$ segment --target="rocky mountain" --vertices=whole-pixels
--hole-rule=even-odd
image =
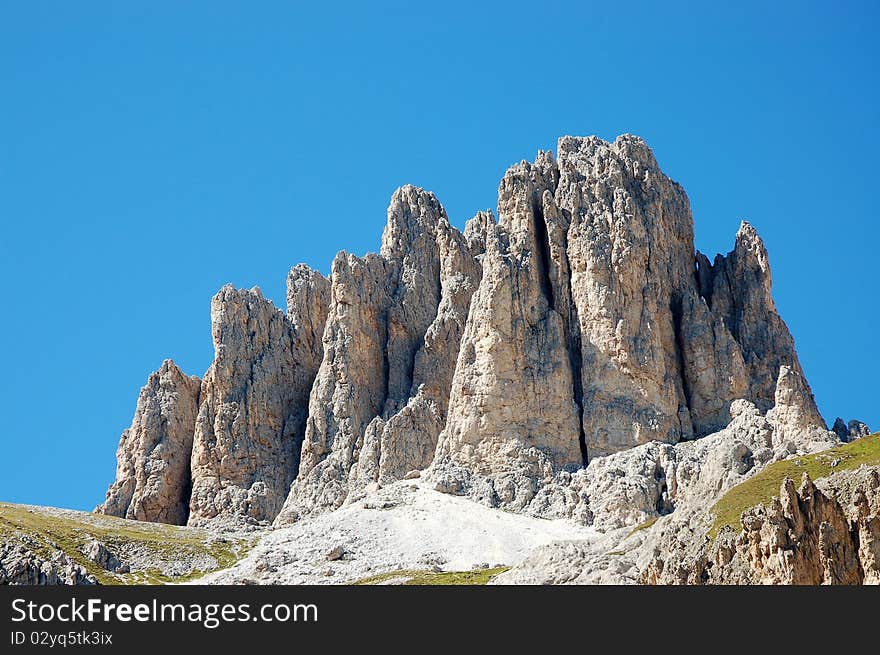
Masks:
[[[491,212],[479,213],[459,233],[433,193],[407,185],[393,194],[379,253],[360,257],[341,252],[334,261],[329,279],[301,264],[289,273],[287,314],[275,309],[257,290],[222,289],[212,301],[213,364],[199,384],[167,360],[142,391],[134,420],[119,444],[117,477],[99,511],[116,516],[188,525],[287,524],[311,513],[335,509],[370,490],[424,469],[440,489],[469,494],[491,505],[524,510],[543,486],[565,474],[577,474],[592,460],[650,442],[673,444],[713,433],[731,423],[731,403],[744,398],[766,413],[784,393],[788,414],[774,409],[778,429],[825,431],[787,329],[773,304],[767,251],[753,227],[743,222],[731,253],[710,260],[694,249],[692,216],[685,191],[663,173],[643,140],[626,134],[610,144],[595,137],[559,139],[557,151],[511,167],[499,185],[497,221]]]
[[[379,251],[360,257],[340,251],[327,278],[301,263],[288,272],[286,312],[276,308],[258,291],[223,287],[210,303],[215,360],[202,378],[186,376],[170,359],[150,376],[118,446],[116,478],[96,513],[194,531],[213,545],[193,554],[193,566],[166,576],[213,570],[233,560],[215,544],[258,543],[240,563],[207,579],[222,582],[340,582],[380,578],[401,567],[418,579],[424,566],[488,570],[463,578],[504,583],[800,583],[880,581],[877,575],[880,442],[862,422],[837,420],[829,431],[815,404],[792,338],[773,301],[768,253],[755,228],[743,221],[730,253],[710,258],[695,250],[693,219],[685,190],[662,172],[648,145],[628,134],[610,143],[595,137],[561,137],[556,149],[510,167],[499,186],[497,212],[479,212],[458,231],[433,193],[408,185],[393,193]],[[76,553],[53,548],[57,536],[36,533],[29,512],[11,508],[0,550],[0,579],[29,582],[88,582],[157,575],[165,559],[138,560],[149,548],[127,545],[87,517],[73,516]],[[450,536],[448,525],[468,526],[469,534]]]

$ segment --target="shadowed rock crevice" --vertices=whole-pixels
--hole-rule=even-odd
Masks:
[[[583,398],[581,337],[577,306],[572,302],[571,265],[568,259],[568,237],[567,228],[570,223],[570,217],[556,207],[551,190],[544,190],[540,202],[534,201],[532,209],[535,219],[535,231],[542,289],[551,309],[559,313],[563,320],[564,337],[572,378],[572,398],[576,406],[578,431],[577,436],[582,466],[586,466],[589,459],[586,436],[583,427]],[[555,238],[551,244],[550,232],[544,212],[545,206],[551,209]],[[552,177],[558,181],[558,173]]]
[[[687,425],[681,424],[682,439],[686,440],[688,436],[701,436],[693,423],[694,409],[689,381],[686,373],[687,365],[684,354],[685,345],[682,337],[683,315],[681,297],[673,296],[670,306],[670,312],[672,316],[675,353],[679,371],[681,371],[681,384],[687,412],[680,412],[680,420],[687,421]]]
[[[557,310],[550,274],[550,249],[548,237],[548,230],[539,201],[533,200],[532,209],[534,220],[535,241],[537,246],[535,254],[537,261],[538,274],[541,290],[547,303],[552,310]]]

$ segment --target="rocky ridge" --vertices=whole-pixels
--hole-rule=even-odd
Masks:
[[[679,452],[701,449],[702,438],[756,420],[767,443],[746,447],[759,463],[835,441],[818,412],[789,333],[773,303],[767,251],[752,225],[741,224],[733,251],[712,261],[693,248],[693,219],[684,189],[661,172],[651,149],[639,138],[627,134],[610,143],[594,137],[559,139],[556,156],[547,151],[508,170],[499,187],[497,220],[492,212],[480,212],[459,232],[433,193],[408,185],[393,194],[379,253],[358,257],[341,251],[327,278],[301,264],[289,272],[286,314],[276,309],[258,292],[225,287],[213,298],[211,312],[215,359],[202,380],[187,377],[168,361],[142,391],[134,421],[119,443],[117,477],[98,512],[144,520],[221,527],[284,525],[352,503],[418,471],[437,490],[471,497],[487,505],[535,515],[563,517],[609,528],[667,510],[675,503]],[[634,481],[622,500],[604,474],[629,452],[624,479]]]
[[[97,581],[84,568],[73,561],[63,552],[58,551],[48,560],[21,543],[3,542],[0,545],[0,585],[94,585]]]
[[[850,420],[847,424],[842,418],[837,417],[833,425],[832,430],[842,442],[849,442],[861,437],[870,435],[870,430],[866,424],[858,420]]]
[[[52,585],[61,584],[161,584],[195,579],[208,572],[228,566],[245,555],[255,541],[253,533],[219,533],[199,528],[171,525],[49,507],[0,503],[0,584]]]
[[[604,499],[602,520],[593,523],[603,531],[597,538],[560,542],[535,549],[530,556],[492,582],[506,584],[878,584],[877,536],[880,469],[880,434],[829,449],[821,442],[802,444],[796,457],[786,453],[793,444],[774,446],[773,426],[755,406],[738,403],[733,408],[742,412],[726,429],[700,440],[668,447],[662,476],[652,475],[657,458],[646,445],[605,459],[619,461],[596,470],[593,476],[610,484],[597,496]],[[733,515],[722,504],[730,499],[738,508]],[[657,497],[664,501],[662,507],[651,507]]]
[[[880,466],[864,466],[854,470],[844,471],[814,482],[805,472],[798,486],[791,477],[784,478],[778,493],[771,501],[748,509],[741,515],[742,531],[726,528],[715,540],[703,538],[699,530],[672,538],[669,527],[658,532],[643,561],[639,582],[643,584],[778,584],[793,585],[844,584],[880,584]]]

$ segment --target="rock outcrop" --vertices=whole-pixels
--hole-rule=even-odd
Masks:
[[[735,420],[722,431],[699,440],[672,445],[650,444],[591,462],[575,505],[583,510],[571,518],[586,516],[601,533],[582,542],[553,544],[541,548],[495,581],[499,584],[800,584],[877,583],[877,522],[880,467],[867,465],[835,473],[814,483],[805,480],[799,493],[790,479],[783,484],[779,497],[747,509],[741,516],[743,529],[717,528],[714,503],[724,496],[735,500],[764,492],[764,481],[749,482],[769,465],[789,456],[787,444],[774,447],[773,426],[750,402],[738,401],[733,405]],[[794,466],[803,468],[816,461],[834,469],[854,453],[828,453],[808,436],[799,447],[820,450],[799,452]],[[549,485],[542,490],[558,501],[543,510],[543,517],[566,515],[563,495]],[[870,461],[870,451],[858,451]]]
[[[770,276],[765,247],[750,224],[741,225],[734,251],[712,264],[693,248],[693,225],[688,200],[681,187],[662,174],[648,146],[637,137],[625,136],[610,144],[595,138],[561,138],[556,161],[550,153],[540,153],[534,164],[523,162],[508,171],[499,189],[499,222],[478,233],[485,248],[482,283],[474,296],[453,384],[448,421],[441,436],[432,473],[440,489],[469,494],[493,505],[522,510],[555,474],[580,468],[586,461],[654,441],[672,444],[719,431],[732,422],[731,406],[738,398],[750,401],[763,413],[776,403],[778,372],[788,371],[779,392],[787,395],[780,401],[778,439],[809,426],[820,441],[828,438],[794,351],[793,342],[770,297]]]
[[[126,573],[130,571],[130,567],[126,564],[104,543],[95,539],[91,539],[81,547],[81,553],[89,560],[104,569],[113,573]]]
[[[438,435],[445,422],[449,383],[469,302],[479,278],[479,268],[464,236],[450,225],[445,212],[433,194],[409,185],[398,190],[392,198],[380,253],[360,258],[343,252],[333,261],[328,318],[323,338],[323,357],[309,400],[309,415],[298,476],[278,523],[288,522],[314,510],[339,507],[353,491],[378,482],[402,478],[408,471],[426,467],[432,459]]]
[[[775,310],[766,248],[752,226],[742,222],[733,251],[711,262],[694,248],[692,215],[685,191],[662,172],[650,148],[640,138],[625,134],[610,143],[596,137],[559,139],[556,157],[548,151],[508,169],[498,191],[498,221],[491,212],[480,212],[459,233],[433,193],[408,185],[393,193],[379,253],[358,257],[341,251],[334,261],[329,279],[301,264],[289,272],[286,316],[255,291],[224,288],[211,303],[215,359],[194,397],[196,416],[174,431],[174,462],[189,460],[161,492],[178,505],[158,508],[139,499],[156,476],[151,444],[169,440],[158,424],[138,428],[120,447],[120,469],[104,511],[173,522],[283,524],[355,501],[376,488],[420,472],[437,489],[515,511],[564,516],[607,527],[669,511],[680,499],[678,473],[691,457],[711,456],[682,443],[727,430],[757,430],[771,442],[743,446],[758,463],[831,442],[798,361],[791,335]],[[612,479],[621,466],[629,483],[620,489]],[[724,455],[736,469],[738,445]],[[159,416],[179,411],[159,404]]]
[[[198,525],[211,520],[234,521],[241,519],[256,523],[272,521],[280,510],[299,467],[299,455],[306,424],[306,402],[314,377],[313,367],[316,361],[314,334],[321,322],[319,313],[326,285],[320,275],[294,270],[289,295],[294,323],[262,296],[258,288],[248,291],[226,286],[212,300],[211,311],[215,358],[203,381],[202,398],[196,423],[192,455],[192,488],[189,524]],[[300,341],[298,329],[305,333]]]
[[[680,551],[674,551],[665,559],[655,556],[646,569],[641,582],[651,584],[778,584],[793,585],[844,584],[880,584],[880,470],[875,466],[838,473],[815,484],[805,473],[798,489],[791,478],[784,479],[778,496],[743,513],[741,533],[728,529],[709,544],[696,540],[697,556],[679,566]]]
[[[189,515],[190,475],[190,461],[201,384],[197,377],[188,377],[170,360],[166,360],[158,371],[150,375],[147,383],[141,390],[132,424],[123,434],[118,447],[116,479],[108,491],[105,502],[96,508],[96,512],[132,519],[181,525],[186,523]]]
[[[46,559],[23,545],[15,543],[0,542],[0,585],[96,585],[96,579],[64,553],[57,550],[50,559]]]
[[[871,434],[870,430],[866,424],[858,420],[850,420],[849,423],[844,422],[842,418],[837,417],[833,425],[832,430],[842,442],[849,442],[854,440]]]
[[[832,446],[836,440],[833,433],[829,432],[816,406],[812,393],[803,376],[798,370],[790,366],[784,365],[780,367],[776,386],[774,407],[766,413],[768,420],[774,427],[774,441],[778,446],[787,442],[803,442],[811,440],[824,443],[826,448]]]
[[[808,453],[825,449],[836,443],[830,433],[810,430],[784,438],[777,436],[778,427],[771,419],[771,411],[764,415],[750,401],[738,400],[733,402],[730,409],[732,420],[724,429],[700,439],[676,444],[653,442],[593,460],[588,466],[572,474],[561,473],[544,485],[524,510],[536,516],[569,518],[590,525],[603,532],[636,525],[674,512],[678,507],[701,503],[717,496],[768,464],[788,457],[795,453]]]

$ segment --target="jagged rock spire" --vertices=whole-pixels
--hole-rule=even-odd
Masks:
[[[116,480],[109,488],[105,502],[96,508],[95,512],[132,519],[181,525],[187,522],[189,511],[190,461],[195,422],[198,409],[200,386],[200,378],[186,376],[172,360],[165,360],[158,371],[150,375],[146,385],[141,389],[131,427],[123,432],[117,452]]]
[[[556,164],[548,154],[542,153],[534,165],[523,162],[507,171],[499,190],[499,223],[485,222],[485,252],[482,258],[483,276],[472,302],[452,385],[448,419],[437,449],[437,466],[449,461],[488,476],[516,472],[523,476],[506,492],[522,504],[532,492],[527,478],[543,478],[560,468],[574,469],[582,465],[578,407],[574,400],[572,366],[568,353],[565,317],[555,308],[561,274],[556,270],[560,260],[552,261],[547,232],[560,233],[556,224],[549,228],[544,217],[556,211],[544,207],[545,192],[556,183]]]
[[[298,319],[295,325],[261,295],[259,289],[241,290],[226,285],[212,300],[211,311],[215,358],[203,382],[201,403],[196,423],[192,459],[192,489],[189,523],[197,525],[212,521],[271,521],[281,509],[291,483],[297,473],[306,417],[306,402],[312,383],[317,355],[307,333],[321,323],[325,302],[321,300],[327,285],[323,278],[300,271],[294,274],[289,297],[295,299],[290,313]],[[309,292],[298,288],[301,279],[311,280]],[[319,299],[299,305],[296,298],[307,300],[314,297]],[[298,338],[297,329],[305,331],[301,342]]]
[[[432,193],[408,184],[393,194],[379,254],[360,258],[341,252],[333,262],[328,320],[324,336],[323,359],[309,401],[309,413],[300,471],[279,521],[285,522],[312,511],[340,506],[353,490],[386,478],[402,477],[409,467],[422,468],[430,463],[439,432],[445,420],[447,386],[458,350],[458,337],[478,270],[465,238],[450,225],[445,211]]]
[[[701,291],[715,316],[720,317],[739,345],[747,370],[748,398],[765,411],[774,404],[777,378],[781,366],[789,366],[802,375],[793,339],[785,324],[779,316],[771,294],[771,275],[767,252],[762,240],[753,226],[743,221],[737,233],[734,250],[725,256],[718,255],[711,267],[706,266],[707,260],[701,259]]]
[[[832,444],[833,434],[827,430],[826,424],[817,409],[812,392],[806,380],[800,372],[792,366],[782,365],[779,370],[774,397],[774,406],[767,414],[768,421],[774,428],[773,442],[778,445],[788,441],[794,443],[806,443],[810,441],[827,442],[829,448]]]

